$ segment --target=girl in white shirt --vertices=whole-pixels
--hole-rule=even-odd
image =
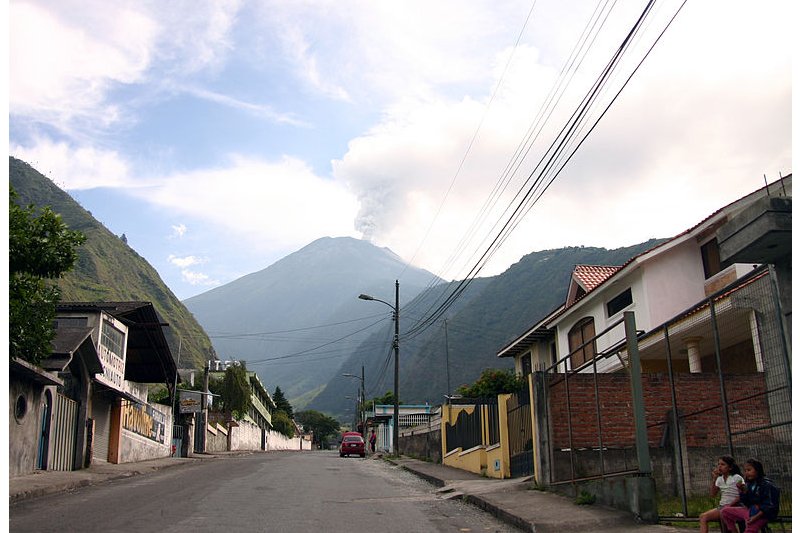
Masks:
[[[727,506],[738,505],[739,501],[739,491],[738,486],[745,483],[740,469],[731,456],[723,456],[719,458],[717,466],[712,472],[712,483],[710,489],[710,495],[714,498],[717,494],[721,493],[719,505],[715,508],[707,511],[700,515],[700,533],[708,533],[708,521],[720,521],[720,510]]]

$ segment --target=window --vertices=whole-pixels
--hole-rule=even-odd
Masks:
[[[67,328],[80,327],[86,327],[88,324],[88,317],[58,317],[55,319],[56,327],[63,327]]]
[[[631,287],[630,287],[607,302],[606,307],[608,316],[610,317],[618,313],[633,303]]]
[[[722,270],[721,266],[718,242],[717,243],[716,237],[701,246],[701,253],[704,271],[705,279],[709,278],[720,272]]]
[[[594,340],[595,334],[594,319],[591,317],[586,317],[577,322],[569,332],[568,335],[571,368],[577,368],[586,362],[591,360],[596,352],[596,344]],[[582,346],[591,339],[592,342],[584,346]]]
[[[521,364],[522,376],[526,376],[532,373],[532,369],[531,358],[532,356],[530,352],[522,356],[521,360]]]
[[[124,351],[123,347],[124,341],[124,334],[113,326],[111,322],[104,319],[102,329],[102,340],[101,344],[107,348],[111,352],[121,358],[123,357]]]

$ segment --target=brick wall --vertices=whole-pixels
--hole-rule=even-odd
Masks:
[[[550,376],[549,396],[553,446],[557,449],[570,447],[568,424],[571,420],[572,444],[573,448],[591,448],[599,445],[598,433],[602,427],[603,447],[629,447],[634,445],[634,422],[629,377],[626,373],[597,374],[597,392],[599,396],[600,420],[596,411],[595,375],[581,374],[569,376],[569,417],[567,406],[567,387],[563,374]],[[715,446],[725,442],[725,427],[718,376],[713,373],[681,373],[674,376],[678,409],[683,417],[681,430],[687,446]],[[725,376],[726,393],[728,398],[732,431],[769,424],[769,412],[765,393],[766,387],[763,374],[731,374]],[[659,447],[665,433],[672,404],[669,377],[664,373],[642,374],[642,381],[649,446]]]

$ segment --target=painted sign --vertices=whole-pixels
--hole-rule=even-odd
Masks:
[[[202,403],[201,400],[202,395],[200,392],[190,391],[180,391],[179,402],[179,412],[182,414],[200,412]]]
[[[148,405],[143,405],[131,402],[123,402],[122,409],[122,427],[137,434],[162,444],[166,443],[166,415]]]

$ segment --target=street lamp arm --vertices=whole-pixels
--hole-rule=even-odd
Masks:
[[[361,294],[357,297],[360,299],[370,301],[375,301],[380,302],[390,307],[394,310],[396,310],[395,305],[380,299],[372,297],[372,296],[364,294]]]

